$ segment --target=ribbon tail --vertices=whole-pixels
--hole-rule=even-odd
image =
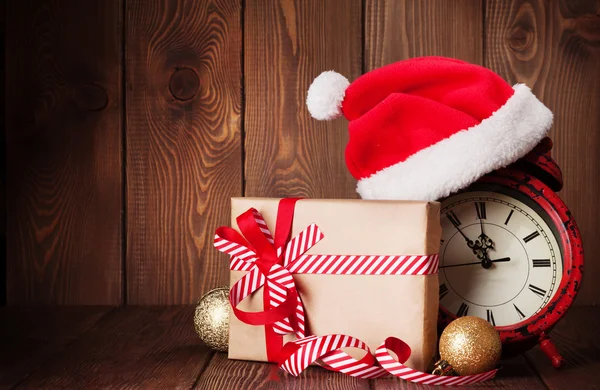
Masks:
[[[392,375],[411,382],[428,385],[445,386],[450,386],[463,385],[481,382],[493,378],[497,371],[497,369],[486,372],[480,374],[464,376],[442,376],[425,373],[411,368],[404,365],[410,356],[411,352],[410,347],[401,340],[394,337],[388,337],[385,341],[376,351],[376,358],[380,365],[384,369]],[[394,352],[399,360],[394,359],[387,350]]]
[[[374,365],[375,361],[367,345],[363,342],[353,337],[339,334],[333,334],[324,336],[310,336],[302,339],[287,343],[283,348],[279,365],[281,369],[295,376],[297,376],[310,365],[316,362],[320,359],[324,362],[321,365],[329,370],[346,374],[351,376],[365,379],[378,377],[387,373],[378,366]],[[350,347],[360,349],[366,352],[365,356],[358,361],[341,350],[341,348]]]

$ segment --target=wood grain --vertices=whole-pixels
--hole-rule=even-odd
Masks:
[[[305,104],[307,91],[314,78],[324,71],[333,69],[352,80],[361,74],[362,55],[361,50],[361,33],[362,5],[360,0],[297,1],[289,0],[276,1],[246,0],[245,5],[244,75],[245,87],[245,196],[281,197],[358,198],[355,189],[356,182],[349,173],[344,162],[344,151],[348,138],[346,120],[342,118],[331,122],[320,122],[311,118]]]
[[[298,377],[294,377],[285,373],[274,364],[255,362],[228,360],[226,353],[216,353],[207,367],[203,372],[195,388],[204,390],[237,389],[267,389],[271,390],[280,389],[306,389],[333,390],[337,389],[350,390],[366,390],[370,389],[368,380],[363,380],[354,378],[317,367],[310,367]]]
[[[600,263],[595,259],[600,250],[600,240],[597,240],[597,222],[600,215],[600,205],[597,195],[600,191],[600,165],[597,160],[600,149],[600,72],[597,67],[600,62],[600,3],[594,0],[584,1],[499,1],[493,0],[486,3],[486,49],[485,65],[495,71],[511,83],[524,83],[531,87],[536,96],[554,112],[554,124],[549,136],[554,140],[553,156],[563,171],[565,188],[559,194],[573,213],[581,231],[586,257],[584,268],[584,280],[576,304],[594,304],[600,302],[600,284],[591,282],[600,276]]]
[[[478,0],[443,1],[401,0],[366,0],[365,19],[365,62],[367,71],[404,59],[430,55],[451,57],[478,64],[483,63],[483,15],[482,2]]]
[[[0,388],[5,389],[14,387],[50,359],[58,354],[66,348],[83,333],[90,328],[104,315],[111,309],[99,306],[83,307],[62,306],[64,307],[28,308],[9,307],[0,309]]]
[[[71,389],[129,388],[164,389],[191,388],[213,353],[200,342],[194,330],[193,323],[194,306],[178,307],[129,307],[117,309],[106,316],[61,354],[56,356],[29,377],[19,388],[34,389],[58,388]]]
[[[2,221],[0,225],[0,306],[6,305],[6,214],[6,130],[5,121],[1,123],[0,146],[0,212],[0,221]],[[0,110],[0,116],[6,119],[6,98],[5,77],[0,79],[0,88],[2,92]],[[2,42],[5,42],[6,32],[6,5],[0,8],[0,21],[1,27],[0,34]],[[6,50],[1,53],[2,60],[0,64],[0,71],[5,75],[5,68],[6,60],[5,58]]]
[[[6,2],[6,100],[7,250],[8,304],[118,304],[122,302],[121,275],[121,204],[122,192],[121,169],[121,66],[122,2],[118,0],[63,1],[28,0]]]
[[[529,351],[526,356],[529,361],[535,368],[547,386],[551,389],[561,389],[574,388],[587,389],[600,388],[600,335],[600,312],[599,307],[573,307],[567,314],[556,326],[550,334],[551,339],[565,359],[565,365],[558,370],[552,367],[548,358],[537,347]]]
[[[285,374],[273,364],[230,360],[225,353],[212,353],[199,340],[193,329],[193,306],[173,307],[130,307],[111,310],[107,315],[104,307],[73,307],[24,309],[20,308],[5,308],[0,310],[0,388],[11,388],[20,383],[19,389],[90,388],[142,388],[253,389],[407,389],[428,388],[397,379],[358,380],[317,367],[310,368],[297,377]],[[518,389],[533,389],[598,388],[597,378],[600,367],[600,307],[573,307],[550,335],[566,359],[566,366],[556,371],[537,347],[522,356],[500,362],[501,369],[495,379],[479,384],[475,387]]]
[[[168,304],[196,302],[202,293],[227,281],[227,259],[215,250],[212,243],[216,227],[229,223],[230,197],[242,195],[241,106],[241,2],[236,0],[203,1],[133,0],[127,2],[128,25],[126,34],[127,102],[127,295],[129,304]]]

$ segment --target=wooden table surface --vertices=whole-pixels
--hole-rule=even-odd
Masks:
[[[355,379],[312,366],[297,378],[287,375],[271,364],[228,360],[226,353],[214,353],[200,342],[193,328],[194,306],[173,306],[169,307],[134,307],[112,308],[102,307],[0,308],[0,389],[189,389],[345,389],[372,389],[376,390],[426,388],[396,379],[363,380]],[[600,388],[600,307],[572,308],[553,331],[552,337],[567,361],[563,368],[555,370],[537,347],[522,356],[501,362],[502,368],[495,379],[473,387],[524,389],[587,389]]]

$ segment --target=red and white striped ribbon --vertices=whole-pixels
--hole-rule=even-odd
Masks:
[[[350,376],[366,379],[374,379],[387,376],[389,375],[386,370],[372,363],[369,365],[361,360],[357,360],[339,348],[321,357],[320,365],[330,370],[343,373]],[[365,345],[369,354],[368,346]]]
[[[289,271],[280,265],[276,264],[271,268],[271,272],[267,276],[267,280],[270,303],[271,307],[277,307],[283,303],[287,297],[287,291],[295,287],[292,275]],[[294,329],[291,324],[289,318],[273,323],[273,330],[279,334],[286,334],[295,332],[299,338],[305,337],[305,324],[304,309],[300,298],[298,294],[295,314],[297,326],[297,329]]]
[[[305,252],[325,237],[316,224],[312,223],[308,227],[293,238],[286,244],[283,259],[283,267],[289,268],[290,263],[294,263],[303,256]]]
[[[266,223],[266,222],[262,216],[256,209],[252,209],[252,214],[253,212],[254,219],[262,233],[264,234],[266,238],[269,243],[274,244],[274,240],[272,235]]]
[[[363,342],[354,337],[338,334],[319,337],[315,336],[311,336],[288,343],[284,348],[283,355],[287,355],[285,360],[280,363],[280,368],[293,375],[297,376],[310,365],[316,362],[330,370],[343,373],[350,376],[362,378],[377,378],[388,374],[385,370],[380,367],[373,365],[374,360],[367,345]],[[358,360],[343,352],[340,348],[355,348],[368,351],[362,359]],[[286,349],[293,352],[286,353]],[[316,361],[321,358],[321,363]]]
[[[399,339],[390,337],[376,350],[376,359],[382,367],[391,374],[402,379],[421,384],[442,386],[448,386],[465,385],[484,381],[492,378],[497,374],[497,369],[474,375],[458,376],[442,376],[424,373],[401,364],[406,361],[410,355],[410,349],[406,343]],[[391,356],[388,350],[392,350],[398,357],[403,356],[404,358],[402,363]]]
[[[288,242],[285,248],[277,248],[277,253],[280,257],[283,250],[283,266],[277,265],[273,266],[269,275],[268,280],[274,278],[279,283],[290,289],[295,287],[294,281],[292,275],[286,267],[293,261],[325,237],[314,222]],[[295,313],[297,328],[294,330],[288,318],[274,323],[273,328],[276,334],[285,334],[295,332],[299,338],[305,338],[305,322],[304,309],[299,294]],[[270,294],[271,305],[275,307],[279,306],[286,298],[285,290],[274,288],[269,288]]]
[[[313,336],[287,343],[283,350],[283,358],[278,367],[290,374],[297,376],[312,363],[317,363],[330,370],[343,373],[347,375],[364,379],[371,379],[391,375],[411,382],[430,385],[446,386],[465,385],[484,381],[492,378],[496,375],[497,369],[475,375],[461,376],[442,376],[425,373],[408,367],[403,364],[410,356],[411,351],[407,344],[397,338],[389,337],[377,350],[374,359],[368,346],[363,342],[353,337],[339,334],[319,336]],[[341,348],[356,348],[366,351],[365,356],[359,360],[353,358],[341,350]],[[389,350],[395,353],[399,360],[397,360],[390,355]]]
[[[437,273],[439,264],[439,255],[433,255],[360,255],[302,255],[288,267],[291,273],[304,274],[368,275],[424,275]]]
[[[225,239],[216,234],[214,240],[214,245],[216,249],[231,256],[230,265],[230,270],[248,271],[255,266],[252,263],[258,259],[257,254],[249,248],[245,246]]]
[[[231,256],[230,270],[250,271],[234,284],[231,290],[231,304],[236,306],[248,296],[256,291],[266,283],[270,305],[277,308],[286,300],[289,290],[296,288],[290,271],[280,264],[273,264],[266,277],[254,263],[258,258],[257,254],[251,249],[243,245],[225,239],[217,233],[214,240],[215,248]],[[290,264],[324,237],[314,222],[288,242],[285,248],[276,248],[278,257],[283,255],[283,264]],[[275,322],[273,326],[274,332],[282,335],[295,332],[298,338],[305,338],[305,322],[304,309],[299,295],[297,295],[295,318],[296,328],[292,327],[290,318]],[[267,225],[260,213],[253,209],[254,220],[269,243],[274,244],[273,237],[269,230]]]

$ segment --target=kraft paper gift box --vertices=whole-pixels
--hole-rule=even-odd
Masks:
[[[424,372],[429,368],[436,351],[439,296],[437,267],[435,273],[423,275],[350,275],[293,273],[293,278],[303,304],[308,335],[344,334],[355,337],[367,343],[373,354],[388,336],[398,337],[409,345],[413,353],[405,365]],[[337,255],[436,255],[439,250],[441,234],[439,203],[420,201],[380,201],[358,200],[302,199],[295,203],[291,236],[292,238],[314,222],[325,237],[304,254]],[[265,325],[249,325],[239,320],[232,310],[230,314],[228,355],[230,359],[257,361],[267,361]],[[252,208],[256,209],[263,217],[271,233],[275,234],[279,199],[257,198],[231,198],[231,227],[240,232],[235,218]],[[238,304],[237,308],[247,312],[259,312],[263,310],[263,286]],[[231,287],[249,271],[230,271],[230,283]],[[283,344],[296,339],[295,334],[286,334],[282,340]],[[351,350],[345,352],[355,355]]]

